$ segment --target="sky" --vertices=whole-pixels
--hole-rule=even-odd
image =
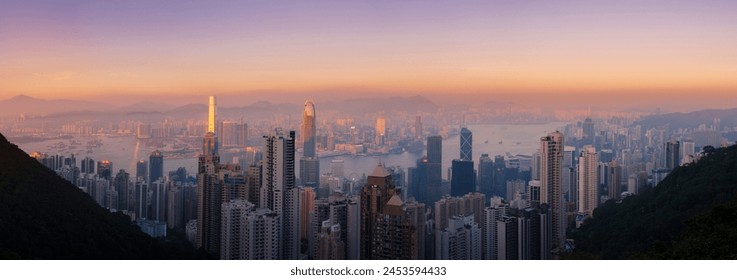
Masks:
[[[0,81],[0,100],[21,94],[42,98],[73,98],[149,94],[232,94],[328,92],[340,96],[363,93],[379,94],[478,95],[517,95],[553,98],[561,94],[593,98],[606,95],[657,96],[678,95],[694,97],[700,95],[737,96],[737,1],[551,1],[383,1],[155,1],[18,1],[0,0]]]

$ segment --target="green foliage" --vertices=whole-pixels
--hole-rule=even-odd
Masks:
[[[594,219],[587,220],[581,228],[574,233],[576,244],[576,251],[567,257],[585,256],[603,259],[623,259],[634,258],[663,259],[682,258],[691,259],[734,258],[737,253],[735,246],[726,246],[720,239],[734,238],[732,244],[737,244],[737,222],[727,222],[727,217],[737,221],[737,205],[734,203],[721,207],[737,195],[737,146],[713,150],[699,162],[675,169],[655,188],[643,190],[639,195],[626,198],[620,203],[609,202],[594,210]]]
[[[23,152],[0,135],[0,258],[5,259],[180,259],[209,258],[207,255],[199,254],[189,245],[181,243],[168,244],[151,238],[130,222],[128,217],[120,213],[111,213],[98,205],[86,194]]]

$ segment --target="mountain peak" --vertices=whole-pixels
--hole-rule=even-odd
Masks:
[[[21,94],[19,94],[7,100],[12,101],[31,101],[40,100],[38,99],[27,95]]]

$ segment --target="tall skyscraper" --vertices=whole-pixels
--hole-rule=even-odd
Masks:
[[[427,137],[427,157],[426,170],[427,180],[425,181],[427,190],[427,194],[426,201],[419,201],[427,204],[431,204],[440,199],[441,195],[442,175],[442,137],[438,135]]]
[[[149,184],[150,188],[150,202],[148,214],[148,219],[163,222],[165,222],[167,217],[166,214],[167,205],[166,201],[167,189],[167,183],[163,180],[157,180]]]
[[[250,247],[251,244],[244,244],[249,240],[244,240],[245,232],[244,217],[250,212],[254,210],[254,205],[251,203],[243,199],[237,199],[222,203],[221,209],[221,223],[222,227],[221,238],[221,249],[220,260],[236,260],[245,259],[245,252],[247,247]],[[270,237],[264,236],[266,238]]]
[[[171,229],[178,228],[183,229],[185,224],[184,215],[185,210],[184,207],[184,192],[181,185],[171,185],[167,188],[166,203],[166,218],[167,228]]]
[[[394,186],[390,174],[383,166],[378,165],[369,177],[361,192],[360,208],[361,218],[361,260],[377,260],[386,259],[405,260],[418,259],[423,257],[424,244],[421,239],[424,235],[424,210],[424,204],[414,203],[405,204],[402,200],[398,189]]]
[[[581,152],[579,159],[578,174],[578,191],[579,199],[578,213],[585,216],[591,217],[593,211],[598,205],[599,198],[598,193],[598,174],[597,170],[599,158],[595,148],[592,146],[585,146]]]
[[[197,242],[196,246],[216,255],[220,255],[221,221],[221,208],[222,198],[221,185],[218,176],[220,168],[220,159],[218,151],[218,141],[215,130],[215,97],[210,95],[210,102],[208,118],[208,130],[203,139],[202,154],[199,155],[198,162],[198,172],[197,177],[198,181],[197,234]]]
[[[117,205],[114,209],[121,210],[127,210],[129,206],[129,199],[130,181],[129,174],[125,170],[121,169],[116,175],[113,183],[114,189],[118,194],[118,198]]]
[[[216,123],[216,112],[217,108],[216,101],[216,97],[214,96],[209,96],[208,117],[208,128],[207,132],[210,132],[215,133]]]
[[[156,150],[150,154],[149,161],[149,182],[150,184],[158,180],[164,176],[164,159],[163,155],[160,151]]]
[[[553,250],[561,250],[565,241],[565,210],[563,206],[562,181],[562,167],[564,144],[564,137],[562,133],[556,131],[541,139],[541,166],[540,170],[541,176],[541,191],[540,196],[541,204],[546,204],[550,205],[552,227],[551,231],[552,235],[551,241]]]
[[[482,154],[479,160],[478,169],[478,179],[477,181],[479,192],[484,194],[488,197],[491,197],[493,193],[492,191],[493,185],[494,163],[488,154]]]
[[[300,160],[300,175],[301,185],[316,188],[320,187],[320,163],[318,159],[314,157],[302,157]]]
[[[243,199],[236,199],[222,204],[221,221],[223,226],[222,231],[222,252],[220,255],[221,259],[262,260],[277,260],[282,259],[281,254],[281,239],[277,237],[282,235],[280,216],[265,208],[255,208],[253,204]]]
[[[458,215],[449,219],[448,227],[438,232],[436,239],[436,259],[441,260],[481,260],[481,245],[482,235],[478,223],[475,222],[473,215]]]
[[[311,227],[313,223],[314,214],[315,210],[315,204],[316,194],[314,188],[310,187],[306,187],[304,188],[300,188],[300,192],[299,201],[300,209],[299,213],[300,219],[300,241],[303,247],[313,238],[312,231]],[[309,247],[309,245],[305,246]]]
[[[301,132],[304,151],[303,156],[300,160],[300,171],[299,176],[302,185],[314,188],[318,188],[320,185],[320,172],[319,161],[316,152],[316,113],[314,103],[310,100],[305,102],[303,114],[302,133]]]
[[[476,183],[474,182],[476,181],[474,169],[474,162],[466,160],[452,160],[451,196],[462,196],[469,193],[475,192]]]
[[[304,105],[303,118],[302,129],[301,134],[302,138],[302,142],[304,149],[303,155],[306,157],[316,157],[315,145],[316,135],[316,123],[317,123],[314,103],[310,100],[307,100]]]
[[[136,163],[136,175],[135,179],[140,178],[144,178],[142,179],[147,180],[149,179],[148,174],[148,162],[145,160],[141,160]]]
[[[584,121],[582,125],[583,135],[583,144],[586,145],[593,145],[594,143],[595,133],[593,120],[589,117],[587,117]]]
[[[295,131],[290,131],[288,135],[284,135],[280,129],[276,129],[274,133],[264,137],[265,141],[261,195],[261,206],[270,209],[281,217],[282,229],[281,243],[282,249],[282,259],[298,259],[300,251],[299,216],[299,191],[295,185]]]
[[[111,180],[111,178],[113,175],[113,165],[111,161],[106,160],[102,160],[97,163],[97,172],[98,176],[107,180]]]
[[[664,168],[672,171],[674,169],[680,165],[681,161],[680,157],[681,153],[680,146],[680,141],[672,141],[674,140],[666,142],[665,147]]]
[[[506,215],[509,210],[508,204],[503,204],[500,198],[492,199],[491,206],[485,208],[485,227],[486,229],[483,233],[482,250],[484,259],[494,260],[498,259],[498,242],[497,225],[496,221],[502,218],[501,217]]]
[[[382,117],[376,119],[375,134],[375,144],[378,145],[384,145],[387,139],[386,138],[387,129],[386,124],[386,119]]]
[[[622,182],[622,168],[615,159],[609,163],[607,170],[609,179],[607,187],[608,194],[610,199],[619,199],[622,192],[621,188]]]
[[[468,128],[463,127],[460,133],[460,160],[471,161],[473,160],[472,147],[473,142],[472,141],[472,132]]]
[[[134,186],[133,198],[129,207],[136,215],[135,215],[137,219],[146,218],[148,215],[148,186],[145,180],[137,180]]]
[[[81,162],[81,173],[90,174],[94,174],[95,172],[95,161],[92,159],[88,157],[85,157]]]

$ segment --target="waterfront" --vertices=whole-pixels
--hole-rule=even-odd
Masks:
[[[539,148],[539,139],[548,133],[564,127],[567,123],[559,122],[544,124],[497,124],[469,125],[468,127],[473,133],[473,159],[477,162],[482,153],[488,153],[492,158],[496,155],[516,154],[531,155]],[[131,173],[135,173],[135,163],[141,159],[148,159],[149,154],[156,148],[148,147],[132,136],[90,136],[84,137],[76,136],[66,142],[77,141],[84,143],[96,139],[102,144],[94,148],[91,154],[84,148],[73,149],[69,147],[51,147],[61,141],[57,139],[23,144],[19,144],[20,148],[29,153],[37,151],[51,155],[59,154],[66,156],[74,152],[78,162],[87,155],[96,161],[103,160],[109,160],[113,162],[115,169],[125,169]],[[399,166],[404,169],[415,166],[417,159],[421,158],[424,153],[414,153],[405,152],[398,154],[393,154],[369,156],[352,156],[348,155],[320,158],[320,165],[321,173],[329,172],[331,160],[339,159],[344,161],[344,173],[348,176],[354,174],[359,177],[372,171],[377,164],[381,162],[387,166]],[[459,136],[455,135],[443,140],[443,178],[447,179],[447,170],[450,166],[452,160],[459,157]],[[164,172],[173,171],[180,167],[185,167],[190,175],[196,174],[197,161],[196,157],[178,158],[166,157],[164,163]],[[221,159],[222,162],[229,162],[233,159],[224,155]],[[299,158],[301,154],[297,153],[296,169],[299,170]]]

